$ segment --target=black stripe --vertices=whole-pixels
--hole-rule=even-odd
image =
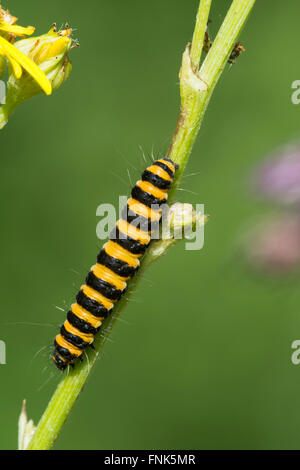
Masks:
[[[83,349],[87,347],[91,343],[86,342],[81,338],[80,337],[69,332],[65,329],[64,325],[63,324],[60,330],[61,335],[70,343],[75,346],[79,348],[79,349]]]
[[[155,186],[160,189],[168,189],[170,186],[172,182],[172,181],[167,180],[156,174],[151,171],[145,170],[142,175],[142,180],[145,181],[149,182]]]
[[[70,324],[76,328],[83,333],[90,333],[94,335],[98,332],[98,328],[93,327],[91,324],[84,320],[80,318],[70,310],[69,310],[67,314],[67,318]]]
[[[152,164],[158,166],[167,172],[172,178],[174,177],[174,173],[173,172],[169,167],[169,166],[159,161],[156,161]]]
[[[64,348],[57,343],[55,339],[54,342],[55,349],[57,352],[59,354],[65,359],[68,361],[72,361],[78,357],[78,356],[75,355],[69,352],[70,351],[66,348]]]
[[[179,165],[176,163],[171,159],[167,157],[164,157],[163,160],[169,162],[173,165],[175,166],[175,172],[178,168],[179,170]]]
[[[101,317],[105,318],[109,315],[111,310],[109,310],[95,300],[90,298],[84,294],[85,293],[81,290],[77,293],[76,299],[77,303],[82,307],[92,314],[97,317]]]
[[[124,294],[125,288],[123,291],[118,289],[113,285],[106,281],[97,277],[91,270],[86,278],[86,284],[94,289],[103,295],[107,298],[111,300],[119,300],[122,294],[123,292]]]
[[[131,196],[135,199],[149,207],[151,207],[151,205],[157,205],[161,206],[162,204],[166,203],[167,199],[167,198],[160,199],[147,192],[143,190],[139,187],[139,186],[135,185],[131,192]]]
[[[121,215],[122,219],[126,221],[135,227],[136,227],[145,232],[149,232],[153,231],[157,229],[159,224],[159,220],[157,221],[152,221],[151,223],[151,218],[147,218],[138,214],[132,210],[131,209],[129,205],[127,204],[123,209]],[[131,205],[134,206],[134,204]]]
[[[106,253],[105,249],[102,249],[98,255],[97,258],[97,262],[100,264],[104,265],[112,271],[121,276],[126,277],[133,277],[135,274],[138,268],[132,267],[127,263],[121,260],[111,256],[110,255]]]
[[[110,239],[114,241],[119,244],[119,245],[133,254],[143,254],[148,246],[150,244],[143,244],[136,240],[128,236],[119,230],[116,226],[111,233],[110,235]]]

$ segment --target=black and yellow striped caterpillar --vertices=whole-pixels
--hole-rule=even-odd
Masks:
[[[156,161],[143,172],[141,179],[135,185],[119,220],[110,235],[109,239],[97,256],[97,263],[92,267],[76,297],[76,302],[71,307],[67,314],[67,319],[62,326],[54,342],[55,349],[52,357],[55,364],[59,369],[64,370],[69,365],[73,365],[77,359],[82,360],[82,355],[85,348],[92,345],[95,335],[99,329],[103,320],[111,313],[115,303],[120,299],[127,286],[127,281],[134,276],[140,265],[139,259],[149,245],[154,228],[159,223],[162,213],[161,206],[166,203],[168,196],[168,191],[173,181],[177,165],[167,158],[163,158]]]

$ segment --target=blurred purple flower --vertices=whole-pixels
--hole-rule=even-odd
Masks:
[[[296,147],[295,145],[283,148],[282,151],[273,156],[256,171],[255,176],[255,187],[262,196],[267,197],[284,204],[300,204],[300,147],[299,143]]]
[[[246,246],[247,257],[250,264],[254,267],[273,274],[287,274],[300,268],[300,218],[298,214],[288,214],[274,217],[256,226],[250,235],[248,234]]]

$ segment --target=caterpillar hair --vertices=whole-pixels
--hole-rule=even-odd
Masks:
[[[173,181],[177,165],[168,158],[163,158],[156,161],[143,172],[141,178],[134,187],[119,220],[110,235],[109,240],[103,247],[97,257],[97,263],[92,267],[76,297],[76,303],[73,303],[67,314],[67,318],[55,339],[54,344],[53,360],[56,366],[63,371],[69,365],[74,366],[76,359],[83,360],[83,352],[86,347],[91,346],[103,320],[111,313],[115,304],[125,292],[127,285],[127,281],[135,275],[140,265],[140,258],[145,252],[150,243],[152,233],[159,223],[162,213],[161,206],[166,203],[168,196],[168,191]]]

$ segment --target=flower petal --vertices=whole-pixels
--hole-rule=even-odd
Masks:
[[[29,35],[33,34],[35,30],[35,28],[31,26],[28,26],[27,28],[16,25],[10,25],[5,22],[0,21],[0,30],[3,31],[12,33],[18,36]]]
[[[22,68],[19,63],[8,54],[7,57],[9,60],[13,69],[13,72],[15,76],[17,79],[21,78],[22,74]]]

